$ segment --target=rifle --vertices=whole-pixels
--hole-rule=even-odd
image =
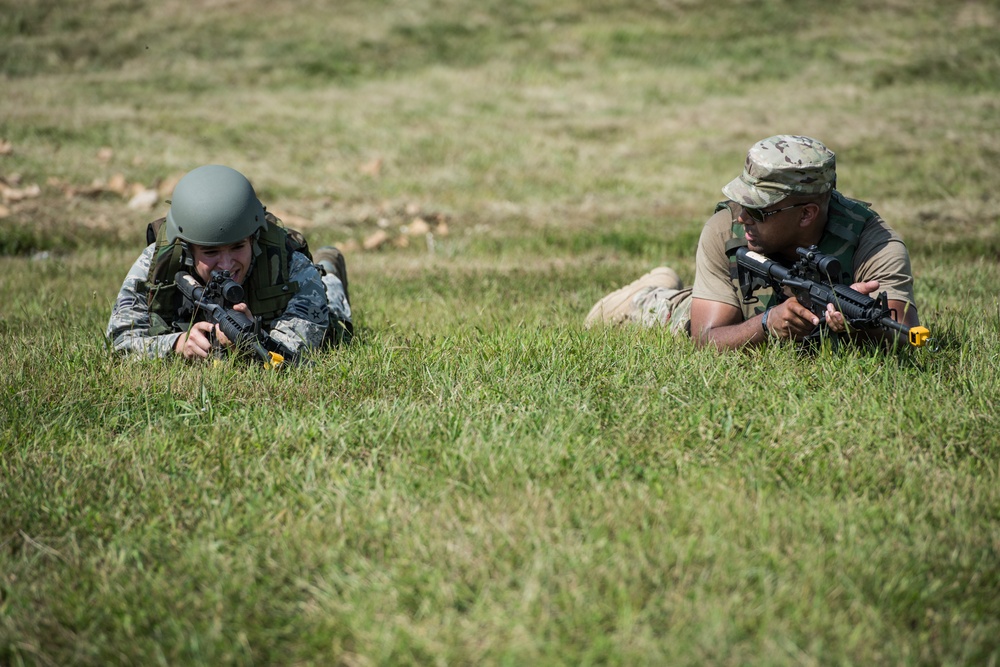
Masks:
[[[786,287],[800,303],[820,318],[820,327],[806,339],[817,337],[824,325],[827,305],[831,303],[842,313],[849,327],[864,330],[882,329],[904,333],[910,345],[917,347],[926,346],[931,339],[929,330],[922,326],[909,327],[896,321],[893,316],[896,312],[888,307],[887,292],[882,292],[875,298],[862,294],[848,286],[849,275],[842,272],[839,260],[832,256],[820,253],[816,245],[807,248],[799,247],[796,251],[800,258],[791,269],[745,247],[738,247],[729,254],[736,256],[737,276],[744,304],[760,301],[753,294],[756,289],[769,285],[778,296]],[[838,338],[834,335],[833,340],[835,345]]]
[[[175,274],[175,282],[182,294],[192,301],[195,307],[205,312],[211,322],[218,325],[223,334],[241,351],[254,354],[260,359],[265,368],[272,369],[278,368],[284,363],[287,352],[282,346],[261,330],[259,320],[252,320],[240,311],[234,310],[231,306],[244,301],[244,291],[241,285],[232,279],[229,271],[213,271],[209,283],[203,287],[187,271],[180,271]]]

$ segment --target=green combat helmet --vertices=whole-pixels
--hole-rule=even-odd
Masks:
[[[166,219],[167,242],[172,244],[176,239],[203,246],[219,246],[235,243],[266,227],[265,211],[248,179],[236,170],[221,165],[206,165],[191,170],[176,185]]]

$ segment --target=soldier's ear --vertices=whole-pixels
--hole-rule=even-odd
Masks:
[[[805,228],[817,224],[820,219],[820,214],[821,210],[819,205],[814,202],[809,202],[800,208],[800,216],[799,226]]]

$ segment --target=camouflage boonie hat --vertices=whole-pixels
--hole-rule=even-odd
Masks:
[[[806,136],[790,135],[777,135],[758,142],[749,149],[742,174],[721,189],[730,200],[748,208],[763,208],[776,203],[791,195],[825,193],[833,188],[836,180],[835,154],[819,141]]]

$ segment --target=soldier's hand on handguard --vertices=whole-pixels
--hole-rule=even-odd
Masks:
[[[226,336],[218,325],[216,325],[215,330],[216,339],[222,347],[229,347],[234,343]],[[232,306],[232,309],[243,314],[252,321],[253,317],[252,313],[246,303],[238,303]]]
[[[174,346],[174,351],[185,359],[191,360],[208,358],[212,348],[211,335],[215,325],[209,322],[198,322],[191,325],[190,329],[179,337]]]
[[[838,333],[843,333],[847,331],[847,326],[842,313],[838,311],[833,303],[827,304],[826,315],[826,320],[828,328],[832,331]],[[876,279],[871,281],[853,283],[850,287],[860,293],[865,295],[869,295],[877,291],[879,287],[879,283]]]

